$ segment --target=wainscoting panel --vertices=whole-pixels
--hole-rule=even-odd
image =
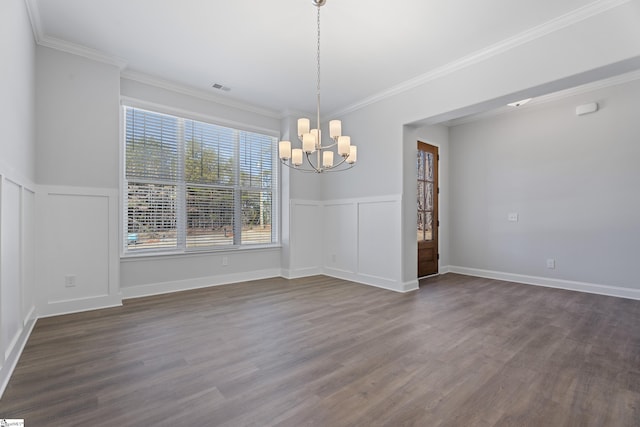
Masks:
[[[357,271],[358,235],[358,217],[357,213],[358,205],[356,202],[349,201],[345,202],[335,202],[324,206],[324,263],[325,269],[354,275]]]
[[[21,186],[16,183],[5,178],[2,182],[1,243],[1,256],[0,260],[1,270],[0,287],[1,313],[1,328],[3,360],[6,360],[23,326],[21,295],[21,238],[20,234],[21,224]]]
[[[323,230],[324,226],[322,214],[323,214],[322,202],[292,199],[290,203],[290,270],[283,272],[283,276],[290,278],[303,277],[322,273],[322,262]]]
[[[43,188],[40,212],[41,235],[45,255],[39,260],[41,275],[39,279],[41,300],[39,310],[41,317],[122,304],[119,292],[119,263],[117,215],[118,198],[116,190],[70,188]]]
[[[359,274],[376,285],[390,288],[396,290],[402,290],[400,281],[402,277],[400,251],[397,249],[401,247],[401,199],[392,199],[360,202],[358,210],[358,245],[359,249],[358,258]]]
[[[401,195],[370,198],[328,201],[324,203],[324,230],[323,271],[325,275],[401,292],[417,289],[417,283],[405,284],[401,282],[401,255],[399,250],[401,237]]]
[[[25,325],[31,320],[35,318],[35,303],[36,297],[35,288],[36,284],[35,269],[36,237],[35,229],[36,225],[36,212],[35,207],[36,193],[29,189],[23,187],[22,196],[22,231],[21,250],[22,256],[21,260],[22,272],[22,310],[23,322]]]
[[[35,196],[34,185],[0,174],[0,344],[0,397],[1,397],[34,325],[36,316],[35,307],[35,220]]]

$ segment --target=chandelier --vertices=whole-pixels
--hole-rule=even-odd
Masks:
[[[357,147],[351,144],[350,137],[342,134],[342,124],[340,120],[329,120],[329,130],[330,142],[326,145],[322,145],[322,132],[320,128],[320,7],[325,4],[327,0],[311,0],[317,8],[317,81],[316,104],[317,109],[316,120],[316,128],[311,129],[310,118],[300,118],[297,122],[297,134],[302,148],[292,148],[291,141],[279,141],[279,157],[282,163],[288,167],[305,172],[318,173],[333,171],[347,170],[355,165],[357,158]],[[306,159],[306,166],[303,160]]]

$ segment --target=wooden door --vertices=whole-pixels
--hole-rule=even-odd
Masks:
[[[438,195],[439,191],[438,184],[438,147],[433,146],[422,142],[418,142],[417,169],[417,212],[418,216],[417,227],[418,259],[418,278],[438,273]]]

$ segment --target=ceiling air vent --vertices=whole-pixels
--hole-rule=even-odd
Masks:
[[[214,89],[221,90],[227,92],[231,90],[230,88],[217,83],[215,83],[211,85]]]

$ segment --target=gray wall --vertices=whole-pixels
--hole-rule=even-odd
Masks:
[[[583,94],[483,120],[452,127],[450,131],[451,161],[451,264],[455,266],[639,289],[640,283],[635,267],[640,255],[637,244],[640,239],[640,138],[640,117],[638,105],[640,98],[640,79],[628,83]],[[574,107],[593,101],[600,103],[600,110],[593,114],[577,117]],[[519,222],[506,221],[509,212],[519,213]],[[548,257],[556,260],[556,269],[545,268]]]
[[[26,9],[23,1],[17,0],[6,0],[1,2],[0,9],[0,54],[2,58],[2,65],[0,70],[0,118],[2,133],[0,140],[0,167],[6,173],[12,173],[32,182],[35,181],[34,95],[35,59],[34,53],[35,45]]]
[[[37,170],[36,179],[39,184],[76,186],[118,189],[119,153],[119,71],[118,67],[45,47],[38,46],[36,87],[37,105],[36,113],[37,121]]]
[[[359,146],[359,165],[347,175],[327,175],[323,181],[323,200],[351,200],[382,195],[395,195],[402,198],[400,217],[402,222],[402,240],[397,246],[395,241],[380,240],[365,248],[375,262],[384,263],[386,259],[402,253],[401,271],[386,271],[385,277],[401,278],[403,290],[417,286],[414,262],[406,259],[415,257],[415,238],[407,227],[415,224],[415,164],[408,161],[415,153],[414,138],[406,138],[406,127],[416,128],[475,111],[497,107],[530,96],[539,96],[639,68],[640,64],[640,27],[632,17],[638,16],[638,3],[632,2],[543,33],[534,38],[515,40],[508,46],[499,46],[490,52],[484,52],[471,60],[425,76],[408,90],[400,88],[330,116],[342,119],[344,132],[351,135],[353,143]],[[382,230],[388,227],[388,214],[368,218],[370,230]],[[359,231],[357,219],[336,218],[334,222],[353,223]],[[455,160],[451,159],[451,174],[455,174]],[[456,215],[452,204],[451,215]],[[594,31],[594,27],[607,30]],[[583,50],[576,47],[589,46]]]

